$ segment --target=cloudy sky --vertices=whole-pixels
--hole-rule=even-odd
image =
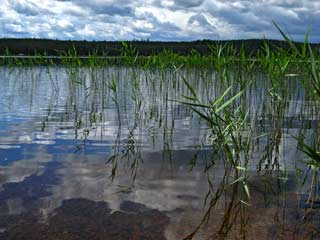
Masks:
[[[25,38],[48,38],[61,39],[112,40],[146,39],[155,40],[170,40],[221,39],[266,38],[281,38],[271,21],[278,23],[294,40],[299,41],[303,40],[307,30],[311,30],[311,41],[320,43],[320,0],[314,0],[0,0],[0,38],[6,37]]]

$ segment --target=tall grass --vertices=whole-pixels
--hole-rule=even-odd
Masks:
[[[74,47],[56,59],[38,55],[33,58],[3,58],[1,64],[9,68],[21,67],[21,75],[35,66],[45,70],[54,93],[58,95],[62,84],[54,72],[58,69],[67,75],[68,94],[65,105],[66,113],[61,121],[72,120],[75,139],[84,140],[78,150],[84,149],[91,134],[95,134],[96,129],[101,128],[101,139],[103,139],[103,129],[110,109],[115,109],[118,127],[107,162],[111,164],[111,179],[117,178],[120,164],[127,164],[131,170],[132,181],[136,181],[143,158],[144,144],[156,145],[160,142],[163,146],[164,158],[172,161],[172,152],[175,148],[176,120],[181,115],[194,119],[205,125],[206,133],[206,144],[210,144],[211,157],[203,170],[207,177],[209,187],[205,200],[205,217],[187,238],[191,239],[214,217],[214,211],[223,204],[225,210],[211,237],[215,239],[227,239],[230,232],[239,230],[240,238],[246,238],[249,219],[247,213],[255,197],[250,184],[252,176],[258,175],[286,182],[288,172],[282,147],[291,129],[290,124],[296,121],[307,123],[309,116],[318,120],[317,112],[312,116],[304,113],[307,106],[303,105],[299,116],[288,114],[291,107],[301,101],[310,101],[318,106],[320,94],[319,55],[308,44],[309,33],[303,45],[297,45],[276,25],[290,49],[275,49],[266,41],[256,55],[246,51],[244,46],[238,49],[231,44],[220,44],[209,46],[210,52],[205,56],[194,50],[188,55],[180,55],[169,50],[148,56],[140,56],[136,48],[124,42],[121,57],[98,56],[94,50],[87,58],[79,57]],[[320,162],[318,129],[310,129],[315,131],[312,144],[299,138],[296,146],[305,154],[307,171],[312,171],[310,186],[308,202],[317,201]],[[218,179],[214,178],[215,165],[220,162],[224,167],[222,177]],[[50,121],[51,107],[43,122],[43,132]],[[150,142],[145,143],[146,131],[152,136]],[[305,136],[308,132],[300,125],[300,135]],[[305,87],[305,95],[301,97],[298,93],[301,87]],[[33,86],[36,90],[37,76],[34,72]],[[198,164],[197,159],[193,157],[191,169]],[[299,82],[296,86],[293,81]]]

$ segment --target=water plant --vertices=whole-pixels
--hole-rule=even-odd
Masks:
[[[223,208],[223,213],[215,224],[213,232],[208,235],[215,239],[227,239],[231,232],[239,232],[239,236],[244,239],[249,231],[250,224],[249,209],[256,207],[256,191],[251,180],[256,177],[270,180],[270,185],[284,185],[288,182],[292,159],[286,160],[287,140],[298,131],[301,136],[306,136],[305,141],[299,140],[299,149],[307,156],[306,173],[311,172],[310,187],[307,203],[318,201],[317,195],[319,182],[319,140],[317,114],[320,93],[319,56],[308,43],[309,33],[303,44],[295,44],[276,26],[286,41],[287,48],[278,48],[266,41],[257,52],[248,51],[245,45],[239,47],[232,44],[223,42],[208,46],[209,52],[205,55],[194,49],[184,56],[169,49],[154,53],[150,56],[142,56],[136,47],[127,42],[122,42],[122,49],[118,57],[110,58],[105,51],[102,56],[95,50],[88,56],[80,56],[75,47],[57,57],[50,59],[45,55],[38,54],[31,58],[4,58],[2,64],[10,70],[12,75],[19,72],[15,78],[21,92],[30,87],[27,92],[29,99],[33,104],[36,90],[41,85],[43,76],[47,79],[52,92],[51,101],[41,119],[41,132],[48,131],[50,127],[60,128],[53,121],[70,124],[65,128],[73,130],[77,154],[86,152],[95,141],[104,145],[105,149],[97,148],[105,154],[110,168],[110,176],[113,181],[118,177],[122,166],[128,167],[132,183],[128,188],[134,192],[134,183],[139,177],[139,171],[144,162],[144,151],[161,151],[161,159],[170,166],[174,165],[173,157],[176,151],[192,148],[196,153],[187,169],[194,169],[200,166],[208,181],[208,190],[204,200],[204,218],[186,238],[190,239],[196,236],[199,230],[215,218],[215,211]],[[199,160],[203,151],[211,152],[209,157],[204,164]],[[270,194],[286,190],[274,186]],[[308,137],[313,130],[314,140],[310,146]],[[189,135],[195,137],[190,142]],[[295,161],[294,167],[300,163]],[[222,169],[216,170],[217,165]]]

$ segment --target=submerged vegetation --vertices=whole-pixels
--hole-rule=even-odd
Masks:
[[[206,55],[194,49],[183,55],[170,50],[161,51],[148,56],[141,56],[138,47],[123,42],[120,57],[111,58],[103,57],[96,52],[84,58],[78,56],[76,48],[61,53],[58,58],[37,55],[31,58],[1,58],[1,65],[8,70],[20,66],[21,76],[30,71],[36,87],[37,74],[45,73],[51,83],[53,96],[58,95],[61,83],[56,71],[62,71],[67,78],[68,92],[65,103],[67,112],[60,116],[61,121],[72,121],[75,138],[79,140],[76,151],[83,151],[89,138],[100,134],[102,140],[106,121],[111,107],[117,110],[115,120],[118,125],[112,150],[105,162],[112,165],[110,175],[114,181],[123,166],[129,167],[132,180],[130,186],[121,186],[121,191],[134,191],[136,178],[139,174],[139,167],[143,162],[144,145],[162,145],[165,159],[170,160],[175,149],[175,123],[182,113],[192,119],[196,119],[205,131],[201,133],[202,143],[194,148],[198,151],[210,149],[210,157],[206,159],[204,166],[198,162],[198,152],[190,163],[190,169],[201,165],[208,182],[208,189],[204,203],[205,214],[195,229],[184,237],[190,240],[209,225],[213,225],[208,238],[224,239],[235,234],[245,240],[251,232],[252,211],[262,198],[258,191],[263,192],[264,198],[273,198],[272,201],[286,202],[285,194],[290,175],[294,174],[297,187],[298,207],[295,228],[291,233],[312,238],[319,237],[318,222],[313,219],[320,214],[315,208],[319,207],[320,197],[320,137],[319,133],[320,81],[320,53],[308,44],[308,34],[304,44],[295,44],[279,29],[286,41],[287,48],[277,47],[266,41],[254,53],[250,52],[243,46],[236,46],[231,43],[207,45]],[[280,209],[275,214],[279,228],[274,236],[287,236],[289,230],[284,227],[285,211]],[[47,114],[43,120],[43,132],[53,117],[50,105]],[[254,178],[263,183],[264,189],[254,186]],[[294,146],[296,155],[290,155],[286,149]],[[145,136],[146,131],[151,135],[152,143]],[[222,212],[218,218],[215,214],[219,208]],[[223,166],[218,175],[216,166]],[[303,228],[304,224],[313,225],[309,228]],[[6,56],[12,55],[7,51]]]

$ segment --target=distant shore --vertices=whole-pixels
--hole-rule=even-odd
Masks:
[[[131,50],[133,49],[141,56],[150,56],[167,50],[181,55],[196,54],[206,55],[211,51],[209,47],[218,44],[231,44],[238,50],[242,48],[244,49],[246,53],[254,55],[262,48],[266,42],[272,50],[276,50],[280,48],[288,50],[289,46],[285,41],[260,39],[238,40],[223,41],[203,40],[188,42],[166,42],[144,41],[128,41],[124,42],[116,41],[66,41],[42,39],[0,39],[0,56],[12,56],[25,58],[25,56],[44,55],[51,56],[49,57],[68,55],[68,52],[73,51],[79,56],[88,56],[93,54],[97,56],[111,57],[122,56],[123,52],[124,44]],[[320,49],[320,43],[316,44],[309,44],[314,48]],[[304,43],[296,43],[298,47]]]

